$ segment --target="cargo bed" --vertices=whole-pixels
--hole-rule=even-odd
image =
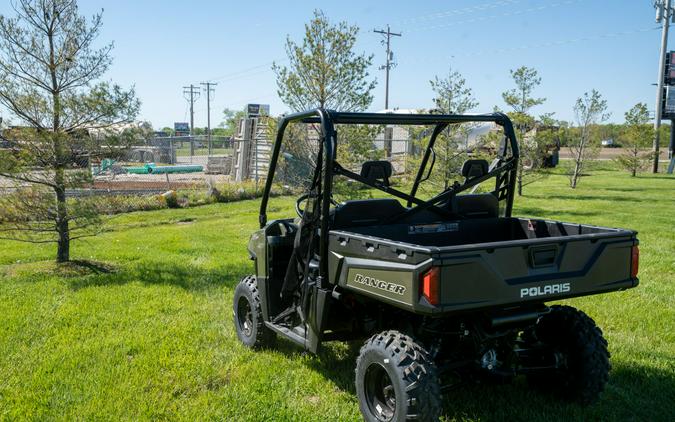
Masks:
[[[467,310],[578,296],[633,287],[638,284],[637,278],[631,276],[631,259],[633,246],[637,244],[635,231],[528,218],[486,218],[419,224],[397,224],[357,227],[331,231],[329,269],[332,282],[342,287],[382,299],[396,306],[429,313]],[[431,307],[419,293],[419,277],[432,266],[441,270],[440,305]]]

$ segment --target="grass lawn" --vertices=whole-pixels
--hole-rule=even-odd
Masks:
[[[356,347],[332,343],[318,356],[307,356],[285,340],[274,350],[253,353],[238,343],[232,325],[231,294],[240,277],[252,270],[245,248],[249,233],[256,228],[258,200],[187,209],[155,211],[117,216],[111,221],[111,230],[98,237],[73,244],[72,257],[105,263],[114,269],[76,266],[56,267],[51,262],[55,247],[0,241],[0,420],[98,419],[269,420],[358,420],[360,416],[352,382]],[[627,291],[567,301],[591,315],[604,330],[612,355],[613,369],[607,390],[597,405],[582,409],[530,391],[522,380],[507,386],[471,385],[448,393],[444,410],[447,420],[675,420],[675,177],[644,175],[633,179],[619,172],[599,171],[582,180],[577,190],[568,189],[564,176],[554,176],[526,187],[526,197],[517,198],[515,214],[637,229],[641,243],[640,287]],[[292,198],[272,198],[273,215],[292,215]]]

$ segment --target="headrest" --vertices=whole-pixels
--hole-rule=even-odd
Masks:
[[[361,170],[361,176],[367,179],[371,182],[379,181],[383,183],[385,186],[389,186],[389,178],[392,174],[392,166],[390,162],[382,160],[383,161],[368,161],[363,163]]]
[[[469,159],[464,162],[462,168],[461,172],[464,177],[468,180],[483,176],[488,173],[488,168],[489,166],[487,161],[482,159]]]

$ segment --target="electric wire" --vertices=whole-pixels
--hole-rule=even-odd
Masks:
[[[456,21],[448,22],[441,24],[412,28],[405,31],[408,33],[413,32],[419,32],[440,29],[462,25],[476,23],[499,18],[521,15],[559,7],[587,1],[589,0],[567,0],[559,2],[543,4],[544,5],[509,11],[503,13],[477,17]]]
[[[463,8],[432,13],[404,19],[398,22],[399,25],[403,25],[427,21],[437,19],[477,12],[481,12],[487,10],[507,6],[511,6],[521,2],[524,0],[500,0],[493,2],[480,4]]]

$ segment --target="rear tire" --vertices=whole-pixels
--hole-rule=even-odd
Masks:
[[[235,290],[233,301],[233,310],[235,330],[240,341],[246,346],[250,348],[272,347],[276,338],[275,333],[265,326],[262,311],[262,307],[256,280],[255,276],[246,276],[240,281]]]
[[[609,361],[610,355],[607,349],[607,342],[604,338],[600,329],[590,317],[583,312],[572,307],[567,306],[553,305],[550,313],[543,316],[538,322],[534,330],[535,338],[554,351],[562,364],[561,368],[548,372],[533,374],[527,377],[530,385],[545,391],[551,392],[568,400],[587,405],[594,403],[603,391],[608,380],[611,366]]]
[[[356,388],[360,409],[365,420],[369,422],[416,420],[425,421],[439,420],[441,409],[440,385],[436,366],[423,346],[408,336],[397,331],[389,330],[373,336],[362,346],[356,365]]]

